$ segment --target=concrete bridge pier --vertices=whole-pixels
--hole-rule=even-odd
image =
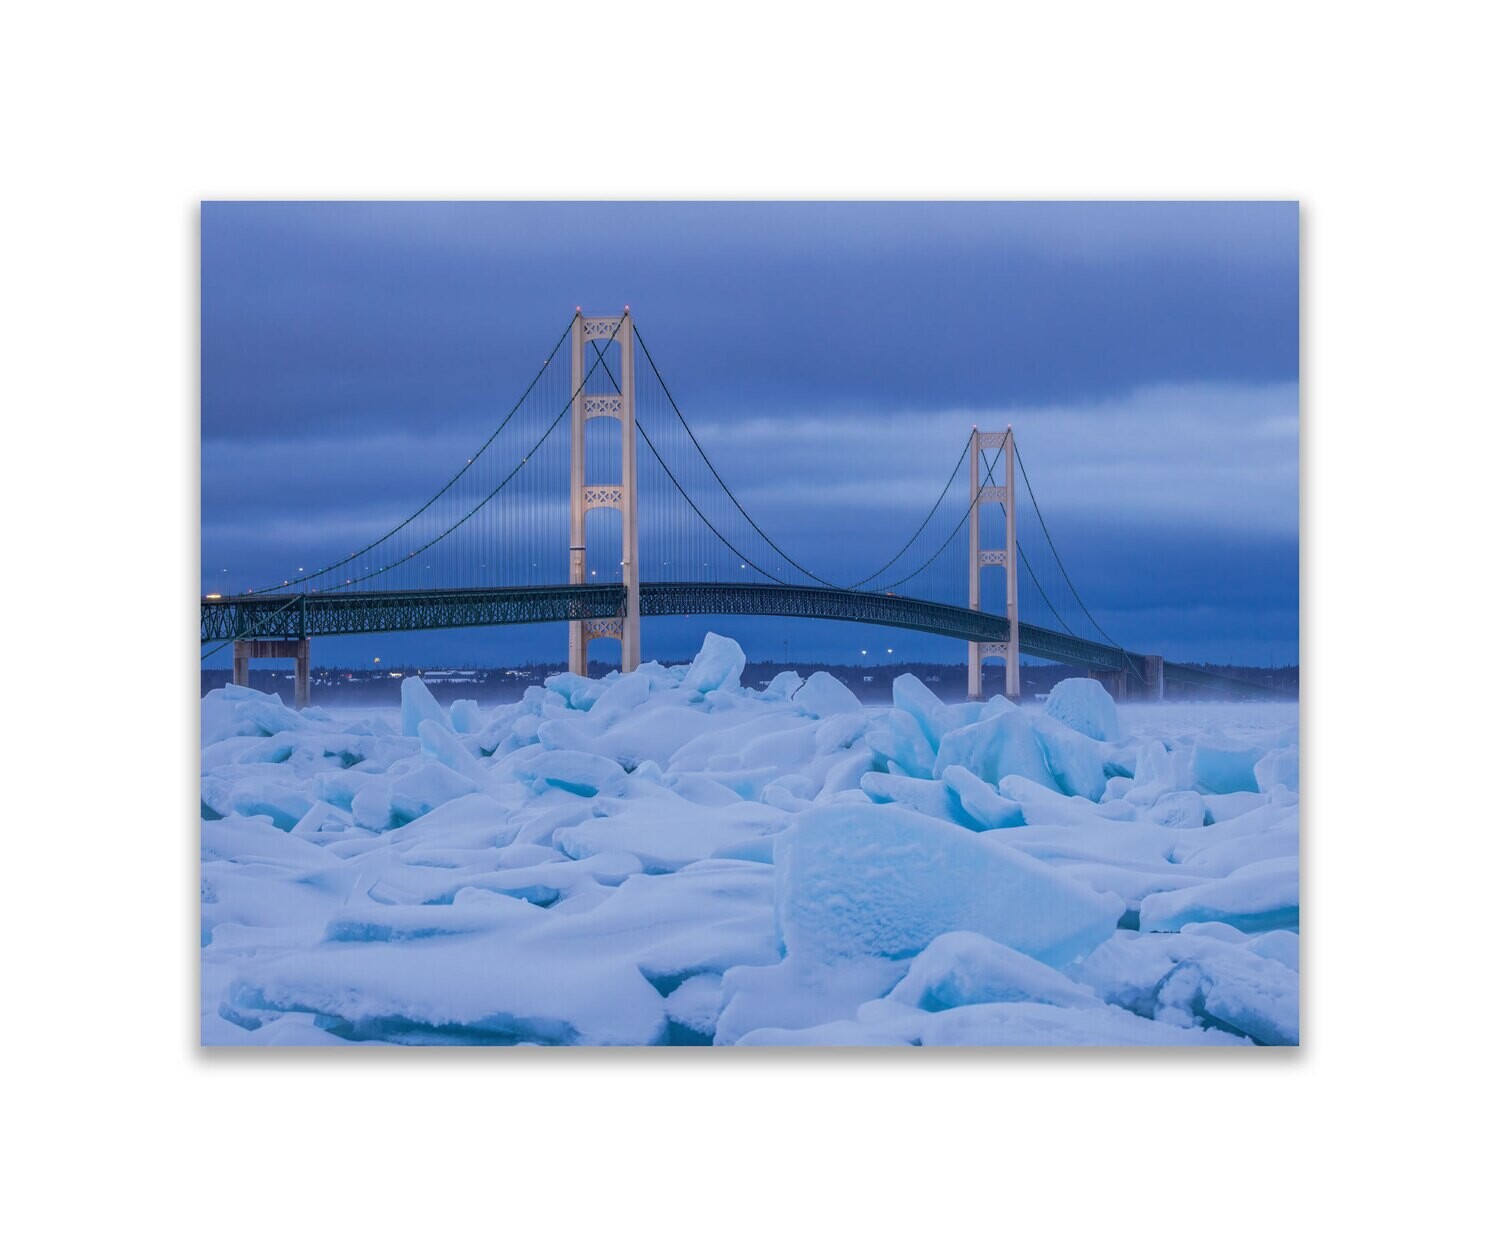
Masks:
[[[1141,694],[1142,700],[1151,701],[1162,701],[1165,697],[1164,658],[1160,655],[1145,655],[1142,666],[1143,686]]]
[[[1130,669],[1090,670],[1088,675],[1102,684],[1116,702],[1131,701],[1162,701],[1165,695],[1164,660],[1161,655],[1143,655],[1139,677]]]
[[[1102,684],[1110,695],[1117,703],[1125,701],[1127,696],[1128,676],[1127,671],[1108,669],[1106,670],[1092,670],[1088,672],[1089,677]]]
[[[238,640],[233,643],[233,683],[243,687],[249,687],[249,668],[252,659],[270,659],[291,658],[295,660],[294,684],[294,705],[299,710],[310,705],[310,639],[305,637],[297,640]]]

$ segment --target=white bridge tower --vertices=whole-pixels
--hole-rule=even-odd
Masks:
[[[618,638],[621,646],[620,671],[633,672],[640,663],[638,530],[633,327],[628,305],[619,316],[576,315],[572,324],[571,355],[572,398],[571,417],[571,449],[570,584],[585,584],[589,579],[587,567],[586,514],[593,508],[613,508],[621,512],[621,577],[625,592],[621,614],[609,619],[577,620],[569,622],[569,671],[587,676],[589,641],[596,637]],[[592,484],[586,480],[585,431],[589,420],[608,417],[620,421],[621,461],[618,481]],[[601,339],[620,344],[619,393],[584,393],[586,344]]]
[[[1003,432],[982,432],[975,425],[970,440],[969,582],[969,608],[981,610],[981,568],[1004,567],[1006,587],[1006,613],[1009,624],[1009,640],[1005,642],[969,642],[968,679],[968,699],[981,700],[983,682],[982,665],[986,657],[1001,657],[1005,665],[1005,695],[1014,702],[1020,698],[1020,659],[1015,508],[1014,503],[1014,455],[1013,432],[1010,428]],[[1003,549],[981,549],[980,520],[983,507],[989,504],[1001,504],[1005,518],[1005,544]],[[1001,449],[1005,457],[1005,482],[1003,486],[981,485],[980,468],[982,450]]]

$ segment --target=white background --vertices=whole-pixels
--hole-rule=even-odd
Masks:
[[[1484,593],[1492,565],[1496,372],[1493,28],[1481,5],[817,4],[749,5],[103,4],[9,7],[0,39],[6,542],[4,823],[0,843],[8,1209],[22,1242],[453,1241],[849,1241],[1467,1241],[1487,1220],[1494,1099],[1495,657]],[[1277,197],[1303,200],[1305,1046],[1295,1052],[1086,1052],[354,1051],[203,1053],[196,1048],[195,607],[197,556],[197,201],[206,197]]]

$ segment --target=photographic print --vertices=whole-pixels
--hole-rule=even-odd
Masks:
[[[212,202],[201,204],[201,1041],[203,1045],[979,1047],[1287,1046],[1299,1043],[1299,205],[1285,202]]]

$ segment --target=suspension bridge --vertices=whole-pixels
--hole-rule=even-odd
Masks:
[[[955,638],[968,644],[969,696],[982,697],[985,660],[1003,661],[1007,696],[1019,697],[1021,654],[1086,668],[1117,694],[1161,698],[1169,683],[1235,696],[1266,694],[1259,685],[1123,647],[1100,627],[1068,575],[1037,503],[1013,430],[971,430],[935,502],[889,558],[859,581],[825,579],[794,557],[744,505],[696,435],[627,309],[616,315],[575,315],[514,404],[454,473],[419,506],[362,546],[270,584],[202,597],[200,638],[206,658],[232,644],[235,683],[246,684],[252,659],[294,658],[297,705],[308,701],[311,638],[449,628],[554,622],[567,624],[569,670],[586,674],[591,641],[616,643],[622,671],[640,664],[642,619],[666,616],[725,615],[783,616],[881,625]]]

